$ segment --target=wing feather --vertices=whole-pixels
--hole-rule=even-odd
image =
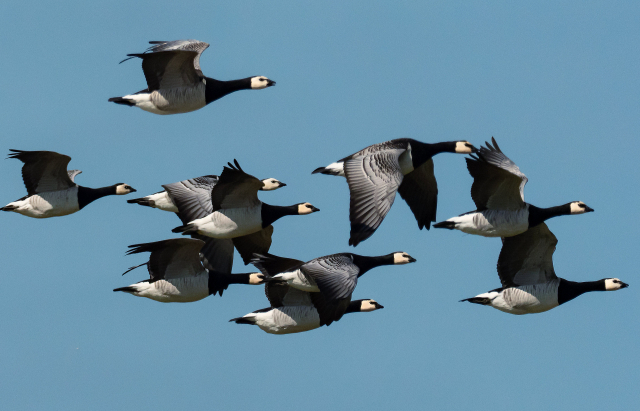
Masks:
[[[10,150],[9,158],[15,158],[23,162],[22,175],[25,186],[29,195],[33,195],[38,193],[68,189],[77,186],[68,175],[67,166],[71,159],[69,156],[49,151],[32,151]]]
[[[406,201],[413,213],[420,229],[426,227],[429,231],[431,222],[436,222],[437,201],[438,191],[437,182],[434,173],[434,164],[431,158],[422,165],[410,173],[404,176],[403,180],[399,187],[398,191],[401,197]]]

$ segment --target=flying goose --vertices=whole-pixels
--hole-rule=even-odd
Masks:
[[[210,255],[216,250],[207,249],[210,245],[198,239],[178,238],[149,243],[131,245],[127,255],[135,254],[143,252],[152,252],[148,262],[128,269],[123,275],[134,269],[143,265],[147,266],[150,278],[126,287],[117,288],[112,291],[120,291],[162,302],[191,302],[200,300],[212,294],[219,293],[221,297],[223,292],[231,284],[249,284],[253,285],[262,284],[265,278],[261,273],[230,274],[230,268],[215,266],[208,262],[218,261]]]
[[[613,291],[628,287],[628,285],[616,278],[606,278],[598,281],[584,282],[575,282],[556,277],[553,265],[553,255],[558,241],[554,234],[550,231],[545,223],[541,223],[521,234],[503,239],[503,244],[498,261],[497,268],[502,287],[463,301],[490,306],[504,312],[517,315],[544,312],[563,304],[587,292],[596,291]]]
[[[346,311],[351,301],[351,296],[358,282],[358,278],[371,269],[384,265],[401,265],[417,261],[405,252],[397,252],[386,255],[371,257],[348,253],[340,253],[317,258],[307,262],[275,256],[270,254],[254,254],[253,264],[265,275],[265,279],[268,283],[281,284],[311,294],[311,301],[319,314],[319,325],[329,325],[334,321],[338,321]],[[313,296],[320,293],[322,296]]]
[[[397,190],[410,207],[416,219],[420,229],[426,227],[429,231],[431,222],[435,222],[438,190],[434,172],[433,156],[445,152],[468,154],[475,152],[475,147],[466,141],[455,141],[430,144],[407,138],[401,138],[369,146],[362,150],[325,167],[316,168],[312,174],[319,173],[346,177],[350,191],[350,214],[351,228],[349,244],[355,246],[370,237],[380,225],[394,202]]]
[[[135,57],[141,58],[143,71],[147,82],[148,88],[133,94],[120,97],[111,98],[107,101],[119,104],[138,107],[149,112],[162,115],[184,113],[197,110],[218,99],[238,90],[249,89],[263,89],[277,84],[263,76],[256,76],[243,79],[227,81],[221,81],[204,76],[199,65],[200,56],[210,45],[196,40],[178,40],[176,41],[150,41],[152,45],[144,52],[140,54],[128,54],[129,57],[120,63]]]
[[[264,331],[271,334],[287,334],[307,331],[321,327],[322,322],[329,324],[333,321],[337,321],[341,318],[335,318],[335,314],[322,309],[325,307],[321,293],[310,293],[299,290],[281,283],[269,282],[265,284],[265,292],[272,307],[257,310],[242,317],[229,320],[238,324],[245,324],[256,325]],[[371,312],[384,307],[371,299],[351,300],[341,315],[354,312]]]
[[[490,237],[508,237],[517,235],[553,217],[564,215],[582,214],[595,211],[580,200],[554,207],[540,208],[524,202],[524,187],[528,180],[515,163],[506,156],[497,145],[496,140],[492,137],[493,146],[486,141],[486,147],[481,147],[476,155],[466,159],[469,172],[474,179],[471,190],[471,196],[478,209],[433,225],[437,228],[457,229],[466,233]]]
[[[184,186],[184,189],[191,191],[205,208],[211,208],[211,191],[218,181],[219,177],[215,175],[208,175],[186,180],[173,184]],[[165,190],[144,197],[128,200],[126,203],[137,204],[171,212],[178,213],[179,211],[168,192]],[[271,191],[286,186],[286,184],[272,178],[262,180],[263,186],[258,190],[265,191]],[[211,214],[210,210],[207,214]]]
[[[100,188],[90,188],[77,185],[74,181],[75,176],[83,172],[79,170],[66,170],[71,157],[51,151],[32,151],[10,150],[9,158],[14,158],[23,161],[22,176],[28,195],[8,204],[0,209],[4,211],[12,211],[32,218],[45,218],[68,215],[77,212],[92,202],[102,197],[110,195],[123,195],[137,191],[129,185],[122,183]]]
[[[272,223],[285,215],[306,215],[320,210],[308,203],[302,203],[289,206],[274,206],[261,202],[256,195],[263,185],[262,181],[244,172],[236,160],[234,160],[235,165],[228,163],[211,192],[210,201],[203,202],[210,208],[204,209],[202,202],[192,195],[185,192],[185,188],[175,184],[164,186],[180,211],[179,215],[185,224],[175,228],[172,232],[187,235],[197,234],[218,239],[233,239],[233,243],[247,265],[254,253],[266,253],[270,247],[273,230]]]

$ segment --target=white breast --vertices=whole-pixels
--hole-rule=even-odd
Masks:
[[[68,215],[79,211],[78,196],[77,198],[78,187],[73,187],[68,189],[41,193],[33,195],[21,201],[17,201],[9,204],[18,206],[15,212],[31,217],[38,218],[45,218]]]
[[[401,171],[403,175],[407,175],[408,174],[414,170],[412,159],[411,148],[409,144],[409,148],[404,152],[400,155],[399,159],[398,159]]]
[[[502,291],[500,296],[492,301],[492,306],[502,311],[518,315],[523,314],[538,313],[546,311],[558,306],[558,293],[559,279],[555,279],[546,283],[508,288]]]
[[[265,313],[255,313],[256,324],[263,330],[268,333],[275,334],[284,334],[302,332],[314,329],[320,327],[320,319],[316,309],[312,306],[287,306],[275,308]]]
[[[455,228],[467,233],[489,237],[511,237],[525,232],[528,228],[528,206],[517,211],[503,210],[486,210],[479,212],[470,213],[447,220],[457,223]]]
[[[201,219],[195,220],[191,223],[197,227],[199,233],[205,235],[215,238],[233,238],[253,233],[262,229],[261,209],[261,205],[251,207],[219,210]]]
[[[318,292],[320,291],[318,287],[313,279],[307,278],[299,269],[292,272],[287,272],[278,274],[273,278],[278,278],[286,281],[288,285],[292,287],[303,291],[310,292]]]
[[[158,110],[163,114],[171,114],[184,113],[200,109],[206,105],[205,94],[205,84],[201,82],[196,85],[188,87],[180,87],[168,89],[157,90],[151,93],[150,99],[154,106]]]
[[[135,295],[148,298],[161,302],[191,302],[200,300],[209,296],[208,279],[209,275],[206,271],[201,274],[193,277],[166,279],[162,279],[152,283],[144,282],[133,286],[139,286],[138,291]]]

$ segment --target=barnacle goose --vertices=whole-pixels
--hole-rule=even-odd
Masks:
[[[174,228],[172,232],[187,235],[197,234],[217,239],[232,239],[233,243],[246,263],[251,259],[253,253],[264,253],[269,250],[273,231],[272,223],[285,215],[306,215],[320,210],[308,203],[302,203],[289,206],[274,206],[261,202],[256,195],[263,185],[262,181],[244,172],[236,160],[234,160],[235,166],[229,163],[220,176],[218,182],[211,191],[210,200],[205,204],[209,207],[203,217],[203,205],[193,195],[182,195],[183,188],[178,185],[164,185],[180,211],[179,215],[183,219],[184,225]]]
[[[616,278],[606,278],[598,281],[584,282],[575,282],[556,277],[553,265],[553,256],[558,240],[545,223],[541,223],[521,234],[503,239],[503,245],[499,256],[497,270],[503,287],[463,300],[473,303],[490,306],[504,312],[517,315],[544,312],[563,304],[587,292],[596,291],[613,291],[628,287],[628,285]]]
[[[14,158],[23,161],[22,176],[28,195],[8,204],[0,209],[4,211],[12,211],[32,218],[47,218],[67,215],[77,212],[92,202],[102,197],[110,195],[123,195],[137,191],[129,185],[122,183],[100,188],[90,188],[77,185],[74,181],[75,176],[83,172],[79,170],[66,170],[71,157],[51,151],[32,151],[10,150],[9,158]]]
[[[186,180],[173,184],[179,184],[185,187],[186,190],[190,190],[196,195],[202,196],[202,203],[210,203],[210,197],[213,187],[217,184],[219,177],[215,175],[208,175]],[[126,203],[137,204],[171,212],[178,213],[179,211],[171,198],[168,191],[164,190],[144,197],[128,200]],[[272,178],[262,180],[263,186],[259,189],[262,191],[271,191],[286,186],[286,184]]]
[[[263,283],[264,277],[261,273],[230,274],[230,267],[224,267],[225,262],[213,256],[218,250],[213,249],[210,244],[198,239],[179,238],[141,244],[131,245],[127,255],[147,252],[151,254],[148,262],[128,269],[123,275],[134,269],[143,265],[147,266],[150,278],[126,287],[117,288],[112,291],[120,291],[162,302],[191,302],[200,300],[212,294],[220,293],[220,297],[230,284],[248,284],[255,285]]]
[[[524,187],[528,180],[515,163],[508,158],[499,148],[494,138],[492,137],[493,146],[487,142],[485,147],[480,148],[477,155],[466,159],[469,172],[474,179],[471,191],[472,198],[478,209],[433,225],[437,228],[457,229],[466,233],[490,237],[509,237],[519,234],[555,216],[581,214],[595,211],[582,202],[577,201],[554,207],[540,208],[524,202]]]
[[[247,324],[256,325],[264,331],[273,334],[285,334],[302,332],[312,330],[339,320],[344,314],[354,312],[370,312],[384,307],[371,299],[364,299],[351,301],[351,293],[338,304],[329,303],[324,294],[320,292],[308,292],[292,286],[281,278],[276,278],[270,275],[276,273],[299,273],[301,280],[303,275],[300,269],[305,263],[298,260],[266,255],[256,255],[253,261],[257,268],[269,279],[265,285],[265,293],[270,303],[270,307],[252,312],[242,317],[235,318],[229,321],[239,324]],[[314,282],[310,277],[305,283]]]
[[[475,147],[466,141],[455,141],[430,144],[407,138],[401,138],[369,146],[326,167],[318,168],[312,172],[346,177],[350,191],[350,216],[351,228],[349,244],[355,246],[370,237],[380,225],[394,202],[397,190],[413,212],[420,229],[425,227],[429,230],[431,222],[436,222],[437,196],[438,191],[434,171],[433,156],[445,152],[468,154],[475,152]]]
[[[275,85],[275,82],[263,76],[256,76],[242,79],[227,81],[221,81],[204,76],[199,65],[200,55],[209,47],[208,43],[195,40],[178,40],[174,41],[150,41],[151,46],[142,54],[128,54],[129,58],[125,59],[121,63],[131,58],[138,57],[142,59],[142,67],[147,82],[148,88],[133,94],[120,97],[109,98],[109,101],[119,104],[138,107],[146,111],[157,114],[175,114],[195,111],[224,96],[239,90],[248,89],[262,89]]]

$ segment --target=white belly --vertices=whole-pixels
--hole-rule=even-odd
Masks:
[[[456,223],[455,228],[466,233],[488,237],[511,237],[525,232],[528,228],[528,207],[517,211],[501,210],[486,210],[479,212],[475,212],[452,218],[446,221],[452,221]]]
[[[13,211],[23,215],[35,218],[45,218],[68,215],[79,211],[79,206],[77,197],[78,187],[73,187],[69,189],[40,193],[28,197],[24,200],[11,203],[8,205],[14,205],[19,207]]]
[[[544,312],[549,310],[558,306],[558,292],[559,278],[546,283],[508,288],[502,291],[501,296],[493,300],[491,305],[498,310],[518,315]]]
[[[299,290],[309,292],[320,292],[319,288],[313,279],[308,278],[299,269],[292,272],[287,272],[276,275],[274,278],[278,278],[286,281],[288,285]]]
[[[302,332],[314,329],[320,327],[320,319],[316,309],[312,306],[287,306],[275,308],[265,313],[255,313],[256,323],[263,331],[273,334],[285,334]]]
[[[191,222],[197,229],[199,234],[215,238],[233,238],[253,233],[262,229],[261,209],[261,205],[251,207],[219,210],[201,219],[195,220]]]
[[[176,278],[166,280],[162,279],[151,283],[146,282],[133,285],[138,287],[138,292],[133,295],[144,297],[161,302],[193,302],[205,298],[209,295],[208,280],[209,274],[204,272],[194,277]]]

